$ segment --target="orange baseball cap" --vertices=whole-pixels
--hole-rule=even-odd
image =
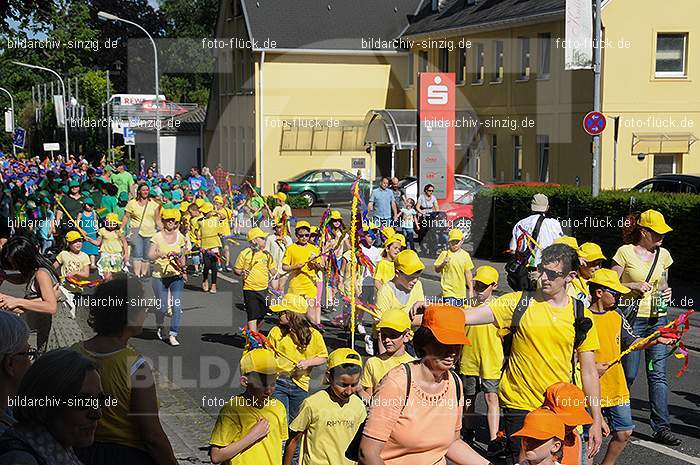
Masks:
[[[464,313],[460,308],[451,305],[435,304],[427,306],[424,313],[421,326],[428,328],[439,342],[446,345],[464,344],[471,345],[469,340],[466,335],[465,330],[466,321]]]
[[[552,438],[556,438],[563,441],[565,434],[565,425],[561,418],[554,412],[546,408],[539,408],[527,414],[524,420],[523,427],[511,436],[526,437],[541,440],[548,440]]]
[[[545,401],[543,406],[549,408],[558,415],[567,426],[576,426],[590,424],[594,421],[591,416],[585,409],[586,404],[586,400],[584,392],[574,384],[563,382],[558,382],[548,387],[545,393]]]

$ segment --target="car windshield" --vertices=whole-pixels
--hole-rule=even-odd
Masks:
[[[467,205],[472,203],[478,190],[479,190],[480,186],[474,186],[473,190],[468,191],[455,200],[455,203]]]

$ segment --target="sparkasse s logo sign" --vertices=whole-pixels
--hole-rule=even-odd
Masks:
[[[435,76],[433,80],[434,84],[427,86],[427,103],[434,105],[445,105],[448,103],[449,91],[448,86],[442,84],[442,78],[439,76]]]

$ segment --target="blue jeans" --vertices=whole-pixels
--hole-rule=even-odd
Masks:
[[[405,228],[401,228],[402,233],[405,237],[410,250],[415,250],[414,247],[414,238],[413,229]]]
[[[670,421],[668,407],[668,385],[666,373],[666,356],[669,349],[662,345],[654,345],[644,351],[646,372],[649,396],[650,410],[650,424],[654,432],[670,428]],[[632,324],[633,331],[640,337],[648,336],[661,327],[667,324],[667,316],[655,318],[636,318]],[[641,357],[641,351],[633,351],[622,360],[628,387],[632,385],[638,373]],[[649,370],[649,361],[653,359],[653,371]]]
[[[302,403],[310,394],[299,387],[288,377],[279,377],[276,382],[273,397],[283,403],[284,406],[287,413],[288,424],[291,424],[298,414]],[[293,456],[293,465],[298,464],[299,460],[299,449],[298,447]]]
[[[384,241],[380,232],[384,227],[391,226],[392,222],[391,218],[382,218],[375,216],[372,221],[379,230],[377,235],[376,246],[382,248]]]
[[[130,245],[132,246],[131,255],[131,259],[147,262],[148,260],[148,255],[150,248],[150,244],[151,238],[142,236],[136,232],[134,232]]]
[[[174,277],[158,278],[153,277],[151,280],[154,292],[159,304],[156,315],[157,327],[163,326],[169,303],[172,305],[172,317],[169,336],[178,336],[182,312],[181,303],[182,305],[182,296],[184,288],[184,280],[179,276]],[[168,291],[171,291],[171,300],[169,300]]]

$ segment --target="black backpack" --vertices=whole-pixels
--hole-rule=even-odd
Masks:
[[[534,290],[535,288],[529,277],[527,265],[531,255],[530,247],[526,247],[525,252],[520,253],[516,250],[513,257],[506,264],[505,269],[507,276],[507,281],[509,285],[514,291],[529,290]],[[531,236],[537,241],[542,224],[545,218],[545,214],[543,212],[538,219],[532,232]]]
[[[519,329],[521,320],[529,306],[534,294],[534,291],[524,291],[513,313],[510,326],[506,335],[502,337],[504,359],[501,372],[504,372],[508,364],[511,355],[513,339]],[[572,375],[572,383],[575,383],[576,352],[578,348],[585,340],[588,333],[592,327],[592,323],[591,319],[584,316],[584,306],[583,302],[577,299],[573,299],[575,316],[574,323],[575,334],[573,350],[571,355]]]

